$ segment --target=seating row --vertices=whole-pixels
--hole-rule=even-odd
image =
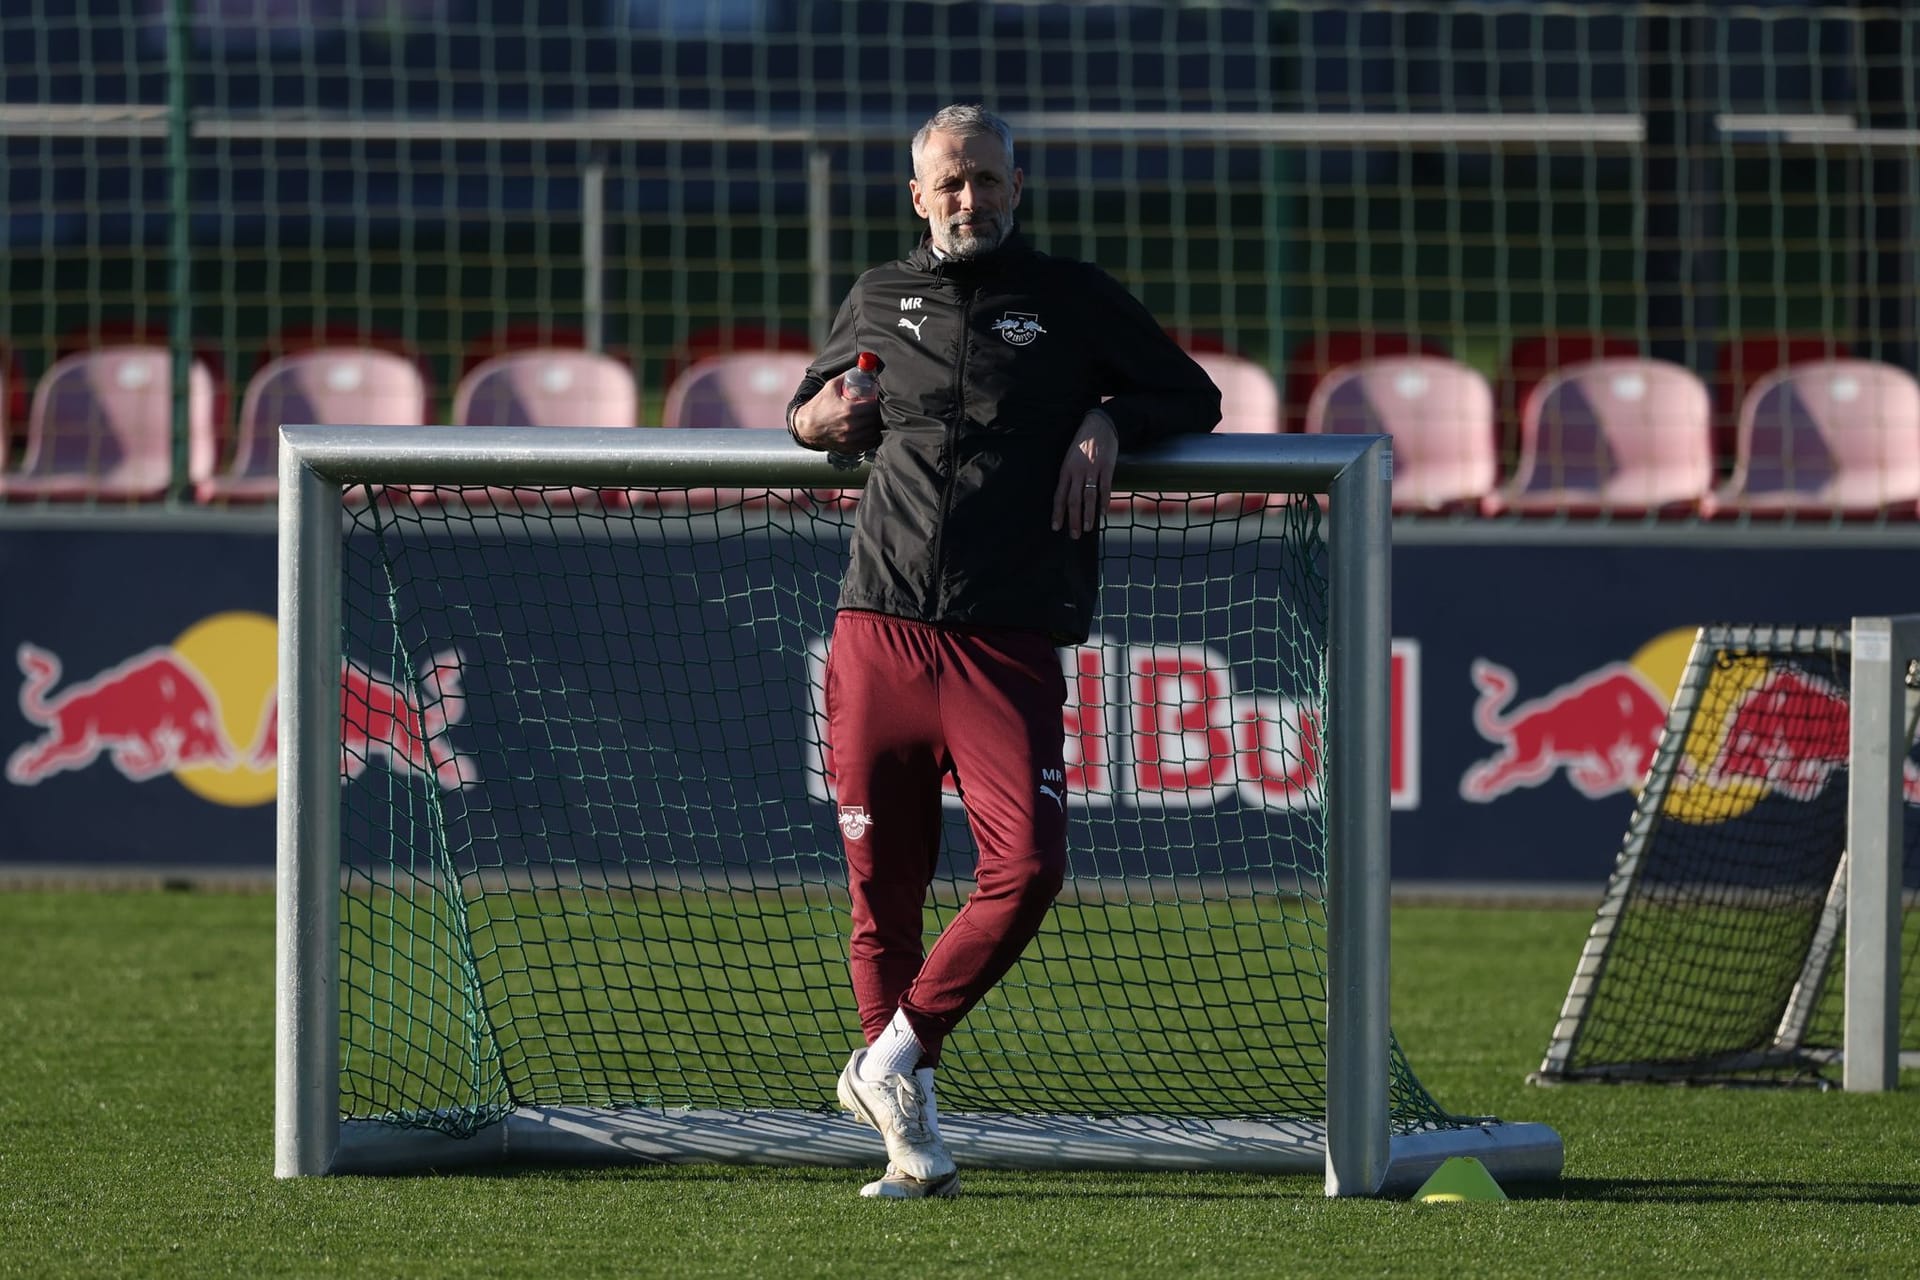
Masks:
[[[1715,476],[1711,396],[1699,377],[1676,365],[1640,357],[1611,356],[1558,369],[1533,386],[1522,409],[1517,468],[1501,481],[1494,392],[1483,374],[1440,355],[1413,353],[1358,360],[1321,376],[1300,425],[1308,432],[1387,433],[1395,440],[1394,506],[1399,511],[1552,514],[1914,514],[1920,505],[1920,384],[1897,367],[1861,360],[1823,358],[1776,370],[1752,386],[1740,410],[1732,476]],[[164,347],[131,344],[78,353],[56,362],[34,389],[22,466],[0,474],[0,497],[140,499],[164,494],[172,482],[171,355]],[[208,503],[270,500],[276,492],[276,429],[281,423],[423,425],[428,421],[428,391],[417,365],[392,351],[332,346],[271,360],[246,386],[232,451],[221,449],[212,374],[195,362],[189,386],[189,471],[195,497]],[[459,425],[632,427],[638,419],[638,392],[629,368],[612,358],[576,349],[542,348],[500,354],[473,368],[456,389],[452,418]],[[763,351],[709,356],[685,369],[670,386],[661,419],[674,428],[777,427],[809,357],[802,351]],[[1223,431],[1281,431],[1280,390],[1261,366],[1227,353],[1198,352],[1223,394]]]

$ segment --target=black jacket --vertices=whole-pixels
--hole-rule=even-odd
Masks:
[[[1219,419],[1220,394],[1204,371],[1169,338],[1144,307],[1098,267],[1033,251],[1016,234],[994,253],[964,262],[940,261],[926,243],[906,259],[870,270],[857,280],[788,408],[788,418],[865,349],[879,354],[883,436],[859,509],[838,606],[936,623],[1039,630],[1063,645],[1087,639],[1098,585],[1098,537],[1073,538],[1050,527],[1053,496],[1064,455],[1086,412],[1099,405],[1111,417],[1124,451],[1179,433],[1210,431]]]

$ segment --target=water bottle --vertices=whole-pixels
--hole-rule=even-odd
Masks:
[[[850,402],[862,402],[878,398],[877,375],[882,365],[876,353],[864,351],[858,354],[856,365],[845,374],[842,380],[840,392],[843,399]],[[872,460],[875,451],[870,450],[857,454],[829,452],[829,462],[838,469],[851,469]]]

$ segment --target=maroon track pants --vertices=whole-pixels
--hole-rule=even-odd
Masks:
[[[851,978],[866,1039],[872,1043],[901,1008],[923,1049],[921,1066],[935,1065],[945,1037],[1015,962],[1041,924],[1063,881],[1067,861],[1062,712],[1066,685],[1056,650],[1043,635],[1013,630],[956,630],[867,612],[843,611],[837,616],[826,676],[829,756],[852,897]],[[942,777],[955,775],[978,851],[974,891],[928,953],[923,950],[923,913],[940,851]]]

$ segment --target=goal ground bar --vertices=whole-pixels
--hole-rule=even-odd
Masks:
[[[330,1173],[379,1173],[503,1164],[604,1166],[621,1163],[680,1164],[709,1163],[865,1167],[879,1164],[883,1151],[873,1131],[842,1114],[789,1110],[647,1109],[525,1106],[467,1139],[375,1120],[344,1121]],[[1318,1176],[1325,1167],[1324,1125],[1308,1121],[1206,1120],[1140,1116],[1099,1119],[954,1113],[941,1115],[942,1136],[963,1167],[1008,1170],[1224,1171]],[[1562,1172],[1563,1143],[1552,1128],[1536,1123],[1503,1123],[1395,1135],[1381,1195],[1409,1194],[1450,1156],[1474,1156],[1503,1184],[1553,1180]]]

